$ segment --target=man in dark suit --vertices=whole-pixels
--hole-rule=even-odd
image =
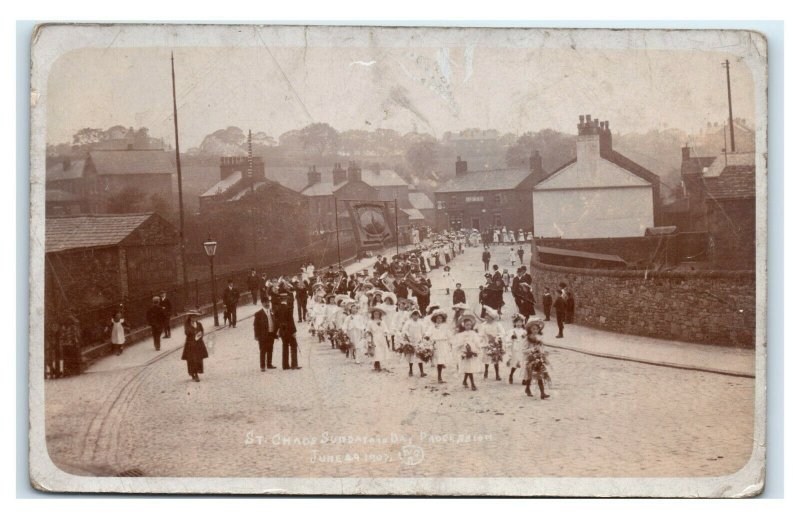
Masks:
[[[164,322],[164,313],[161,304],[161,300],[159,296],[154,296],[151,305],[146,314],[146,320],[151,329],[154,345],[156,351],[160,351],[160,344],[161,334]]]
[[[484,264],[484,270],[487,271],[489,270],[489,265],[491,258],[491,254],[487,246],[482,254],[482,260]]]
[[[466,298],[464,290],[460,287],[462,287],[461,283],[456,283],[455,289],[453,293],[452,301],[454,305],[461,303],[466,304]]]
[[[172,316],[172,306],[171,302],[167,297],[166,291],[162,291],[160,297],[160,304],[163,314],[163,319],[162,326],[164,333],[164,338],[171,338],[171,325],[170,320]]]
[[[225,290],[223,296],[223,302],[230,317],[230,322],[232,327],[235,328],[237,320],[236,312],[239,296],[239,291],[235,288],[232,280],[228,280],[228,285]]]
[[[521,284],[524,283],[532,286],[533,281],[531,275],[527,271],[527,267],[523,265],[519,267],[519,281]]]
[[[247,280],[248,291],[250,291],[253,304],[258,304],[259,296],[260,279],[258,277],[255,269],[252,269],[250,275]]]
[[[505,285],[503,281],[501,272],[499,270],[499,266],[495,264],[493,267],[493,272],[491,280],[491,288],[492,292],[491,303],[489,306],[498,311],[499,314],[502,315],[502,306],[504,305],[503,294]]]
[[[545,315],[545,321],[550,321],[551,308],[553,304],[553,298],[548,287],[544,287],[544,293],[542,303],[543,301],[543,307]]]
[[[295,280],[294,287],[295,297],[297,301],[298,313],[298,322],[304,322],[306,319],[307,311],[308,289],[308,282],[301,279]]]
[[[279,303],[273,311],[276,318],[278,333],[282,342],[282,369],[286,370],[290,369],[294,370],[302,368],[298,366],[297,353],[298,345],[295,337],[296,331],[292,308],[289,302],[289,295],[287,291],[282,291],[279,295]]]
[[[267,369],[276,369],[272,363],[273,349],[274,341],[278,331],[277,319],[272,310],[269,299],[265,299],[262,303],[262,308],[254,314],[254,319],[253,323],[254,329],[254,334],[259,346],[259,354],[260,368],[263,373]]]
[[[567,301],[567,297],[566,290],[562,289],[561,294],[555,299],[554,306],[556,313],[557,324],[559,332],[556,338],[563,338],[564,321],[566,317]]]

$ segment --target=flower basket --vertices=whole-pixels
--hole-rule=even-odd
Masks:
[[[497,337],[493,337],[489,339],[489,343],[487,349],[487,354],[491,359],[493,363],[500,363],[505,355],[505,350],[503,349],[502,340]]]
[[[478,356],[478,352],[474,351],[471,345],[467,344],[465,347],[465,351],[461,354],[461,358],[467,360]]]

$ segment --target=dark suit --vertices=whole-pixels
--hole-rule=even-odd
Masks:
[[[256,275],[252,275],[248,277],[247,284],[248,288],[251,293],[252,303],[257,305],[259,301],[259,286],[261,282],[260,278]]]
[[[556,313],[557,323],[559,331],[559,336],[563,336],[564,320],[565,322],[566,314],[567,302],[565,298],[560,296],[555,299],[554,306]]]
[[[550,321],[551,308],[553,303],[553,299],[551,294],[548,291],[543,297],[543,307],[545,315],[545,321]]]
[[[161,300],[160,305],[162,309],[163,313],[163,321],[162,326],[164,333],[164,337],[168,339],[171,335],[170,319],[172,315],[172,305],[170,300],[166,297]]]
[[[154,344],[156,351],[160,350],[160,345],[161,333],[163,330],[164,320],[164,312],[159,303],[155,303],[147,310],[146,319],[151,329]]]
[[[239,297],[239,291],[235,288],[226,287],[223,296],[223,302],[230,317],[231,326],[235,328],[237,320],[236,313],[237,305]]]
[[[466,298],[465,293],[463,289],[458,288],[454,290],[452,299],[454,305],[457,304],[462,303],[466,304]]]
[[[305,321],[307,314],[308,286],[306,281],[299,281],[295,286],[295,293],[298,305],[298,321]]]
[[[263,371],[267,366],[273,367],[272,358],[274,341],[277,335],[277,321],[271,309],[265,309],[263,308],[254,314],[254,335],[259,345],[259,355],[260,367]]]
[[[295,337],[296,329],[293,317],[293,312],[292,307],[287,304],[279,304],[274,311],[278,329],[278,333],[282,342],[282,369],[298,368],[297,353],[298,344]]]

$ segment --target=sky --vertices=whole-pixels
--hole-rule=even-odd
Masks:
[[[338,130],[388,128],[404,133],[412,130],[440,137],[443,132],[475,127],[517,133],[548,128],[575,134],[579,113],[610,122],[611,131],[625,133],[669,127],[693,132],[711,122],[724,122],[728,114],[725,72],[720,62],[730,58],[734,116],[754,121],[754,83],[749,69],[735,58],[719,52],[543,49],[464,47],[343,48],[259,46],[243,48],[220,47],[180,48],[174,51],[181,150],[197,146],[208,133],[230,126],[262,131],[276,138],[282,133],[315,122],[326,122]],[[83,48],[63,54],[52,66],[47,87],[47,134],[49,143],[67,142],[79,128],[120,125],[149,128],[151,135],[174,145],[169,48]]]

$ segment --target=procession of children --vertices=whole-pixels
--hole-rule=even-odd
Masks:
[[[515,373],[520,372],[526,395],[532,396],[531,384],[538,386],[540,399],[550,398],[544,389],[550,385],[548,356],[539,338],[545,325],[543,320],[516,315],[512,319],[512,330],[503,329],[498,313],[489,307],[481,319],[462,305],[455,305],[452,313],[433,305],[423,315],[413,298],[397,298],[394,293],[382,291],[366,281],[351,294],[326,294],[322,285],[315,287],[313,301],[309,309],[309,332],[318,338],[320,344],[341,350],[348,362],[367,366],[376,372],[388,372],[388,366],[399,361],[408,366],[408,376],[426,377],[435,371],[438,384],[447,382],[447,378],[460,377],[463,386],[473,391],[479,390],[474,378],[483,371],[483,380],[488,381],[493,373],[495,382],[501,380],[500,372],[501,366],[509,367],[508,384],[514,384]]]

